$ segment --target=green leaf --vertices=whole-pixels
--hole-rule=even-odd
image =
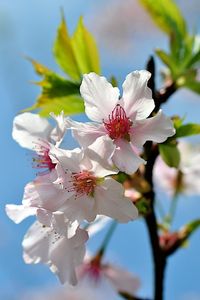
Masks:
[[[169,35],[175,34],[177,36],[185,36],[186,30],[186,24],[184,19],[179,9],[173,0],[140,0],[140,1],[150,14],[152,18],[159,28]]]
[[[72,37],[69,35],[64,17],[62,17],[61,23],[58,29],[56,39],[54,43],[53,52],[56,60],[58,64],[65,73],[71,78],[76,81],[80,81],[84,73],[95,72],[99,74],[100,70],[99,55],[95,40],[90,32],[86,28],[83,23],[82,17],[80,18],[75,32]]]
[[[200,124],[191,123],[187,123],[189,124],[182,125],[176,129],[176,133],[175,137],[177,138],[189,136],[196,135],[196,134],[200,134]]]
[[[200,82],[195,80],[193,81],[186,81],[184,85],[185,87],[198,94],[200,94]]]
[[[176,74],[177,70],[177,65],[174,61],[172,57],[164,51],[160,49],[156,49],[155,51],[157,55],[166,66],[168,66],[172,73],[172,74]]]
[[[170,142],[172,143],[163,144],[159,144],[159,151],[162,158],[168,166],[177,168],[179,167],[180,159],[180,153],[177,147],[176,143]]]
[[[53,51],[56,61],[63,71],[70,77],[75,80],[81,80],[81,74],[71,43],[71,39],[68,33],[68,31],[65,20],[63,15],[62,20],[60,25],[58,28],[56,39],[54,43]]]
[[[36,61],[31,59],[29,59],[32,63],[34,68],[38,75],[42,76],[42,80],[35,83],[42,88],[42,91],[38,98],[36,103],[31,107],[24,110],[24,111],[28,111],[38,109],[40,110],[39,113],[41,116],[48,117],[50,112],[59,113],[63,110],[67,114],[75,114],[84,112],[84,105],[79,93],[80,85],[76,83],[63,78]]]
[[[188,237],[197,230],[200,226],[200,219],[196,219],[198,220],[195,220],[191,222],[184,226],[181,230],[182,233],[184,233],[185,237]]]
[[[50,112],[55,112],[53,113],[58,114],[62,111],[64,111],[65,115],[70,115],[83,113],[84,111],[84,104],[81,98],[75,95],[69,95],[71,96],[67,96],[58,98],[54,98],[49,101],[49,99],[47,99],[43,98],[42,100],[43,104],[40,105],[40,108],[39,115],[43,117],[48,117]]]
[[[91,34],[84,25],[83,23],[83,19],[84,18],[80,17],[76,30],[71,39],[71,43],[73,50],[79,69],[82,74],[87,73],[93,71],[99,74],[100,72],[99,56],[98,51],[95,40]]]

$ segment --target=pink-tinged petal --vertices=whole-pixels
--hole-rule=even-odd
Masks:
[[[51,226],[52,218],[52,212],[49,211],[45,209],[40,208],[36,210],[38,211],[37,212],[36,214],[38,221],[44,225],[49,227]]]
[[[84,220],[86,220],[89,222],[93,222],[96,217],[95,205],[94,198],[87,195],[79,195],[76,197],[72,197],[66,201],[66,202],[62,209],[69,220],[73,221],[78,220],[76,221],[80,222]]]
[[[175,191],[177,178],[178,174],[178,170],[175,168],[171,168],[165,164],[165,163],[159,155],[155,162],[153,170],[153,179],[155,187],[155,188],[159,190],[160,188],[163,192],[163,189],[168,195],[173,196],[173,195]]]
[[[124,197],[124,190],[122,185],[113,179],[107,177],[102,184],[96,187],[94,196],[95,198],[96,206],[96,210],[98,214],[106,215],[123,223],[136,219],[138,216],[138,211],[130,199]]]
[[[56,247],[54,247],[50,253],[50,261],[52,262],[53,268],[55,272],[58,276],[62,284],[68,282],[73,285],[77,285],[77,280],[76,276],[75,267],[81,264],[85,255],[85,243],[88,239],[88,235],[86,231],[79,229],[78,229],[75,236],[74,237],[70,239],[62,238],[58,241]]]
[[[99,137],[96,141],[87,148],[84,153],[85,153],[86,158],[89,158],[91,162],[92,166],[91,170],[90,171],[94,173],[96,177],[104,177],[111,174],[115,174],[119,172],[114,166],[112,161],[111,159],[113,155],[116,148],[116,146],[110,138],[106,134],[106,136]],[[81,163],[84,164],[84,161]]]
[[[71,222],[67,219],[63,211],[57,211],[52,214],[52,226],[55,231],[59,234],[64,236],[69,239],[70,238],[72,238],[76,233],[77,229],[79,225],[77,221]]]
[[[77,140],[81,147],[86,148],[94,142],[95,142],[96,139],[101,136],[107,134],[105,129],[103,125],[101,125],[93,123],[84,123],[73,121],[72,119],[68,118],[66,120],[67,127],[68,126],[72,129],[72,133],[75,139]]]
[[[83,153],[82,153],[81,149],[77,148],[73,150],[64,150],[51,145],[51,148],[49,154],[51,158],[53,163],[60,163],[64,171],[66,170],[70,170],[72,172],[79,172],[80,170],[79,164],[83,157]]]
[[[129,272],[121,268],[112,265],[108,265],[103,268],[104,274],[111,282],[116,289],[116,290],[121,292],[125,292],[129,294],[134,296],[140,286],[140,280],[132,274]]]
[[[37,208],[33,207],[27,207],[23,205],[19,205],[7,204],[5,208],[7,214],[9,218],[17,224],[18,224],[26,218],[30,216],[32,216],[36,214],[36,212]]]
[[[50,133],[52,129],[52,127],[46,119],[40,117],[39,115],[26,112],[15,117],[13,123],[13,128],[12,135],[13,139],[17,141],[20,145],[20,146],[33,150],[35,146],[34,142],[35,143],[37,143],[39,139],[49,140],[50,138]]]
[[[62,189],[61,189],[59,185],[54,184],[54,182],[57,178],[55,169],[48,174],[39,176],[32,182],[27,185],[26,185],[25,189],[24,196],[22,203],[25,205],[33,206],[34,207],[43,208],[52,212],[58,210],[65,202],[65,201],[73,195],[73,192],[67,192],[66,190]]]
[[[65,121],[65,117],[64,112],[63,110],[59,115],[55,115],[52,111],[50,114],[50,115],[56,122],[57,123],[55,128],[51,131],[51,140],[53,140],[55,142],[56,146],[59,146],[61,143],[63,139],[66,132],[67,128]]]
[[[81,94],[85,102],[85,108],[87,116],[93,121],[102,122],[103,119],[107,119],[109,115],[117,104],[119,97],[119,89],[115,87],[115,88],[107,81],[105,77],[100,76],[94,73],[84,74],[82,83],[80,89]]]
[[[131,175],[132,174],[138,169],[141,164],[145,164],[146,163],[145,160],[144,160],[136,154],[133,148],[130,143],[124,140],[119,140],[115,142],[117,147],[114,153],[113,157],[113,161],[114,163],[120,171],[124,172]]]
[[[143,146],[146,141],[152,141],[157,143],[161,143],[165,141],[168,137],[173,136],[175,133],[175,129],[174,129],[172,120],[168,117],[163,114],[162,110],[160,110],[154,117],[146,119],[146,120],[137,121],[135,125],[133,126],[131,134],[131,141],[133,145],[139,147]]]
[[[38,263],[42,262],[47,264],[49,261],[49,248],[53,246],[54,244],[56,235],[52,234],[52,229],[48,227],[46,227],[42,224],[37,221],[28,229],[28,230],[26,234],[22,243],[23,248],[24,252],[23,255],[24,261],[28,264],[34,263]]]
[[[58,233],[54,232],[56,230],[43,225],[36,221],[29,229],[22,243],[24,251],[24,255],[23,256],[26,263],[38,263],[42,262],[50,266],[51,270],[57,274],[61,282],[64,283],[67,281],[71,284],[76,284],[76,277],[75,268],[80,264],[81,264],[85,254],[85,243],[88,239],[88,235],[86,231],[79,229],[76,230],[76,234],[72,238],[68,239]],[[67,223],[66,225],[66,231],[67,229]]]
[[[155,106],[154,101],[152,98],[152,94],[151,90],[147,86],[148,81],[151,76],[151,75],[148,71],[142,70],[140,71],[136,71],[129,74],[127,76],[123,84],[123,95],[122,99],[124,108],[128,117],[133,120],[136,118],[136,120],[139,120],[147,118],[153,110]]]

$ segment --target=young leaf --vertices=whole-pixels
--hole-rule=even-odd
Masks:
[[[176,144],[172,143],[163,144],[159,144],[159,151],[162,158],[168,166],[177,168],[179,167],[180,159],[180,153],[178,149]]]
[[[40,108],[39,115],[43,117],[48,117],[50,112],[55,112],[53,113],[58,114],[62,111],[64,111],[65,115],[79,114],[84,112],[84,104],[81,98],[76,95],[72,95],[68,96],[56,98],[51,99],[51,101],[45,101],[48,99],[43,98],[41,99],[40,97],[39,102],[43,101],[43,103],[40,103]]]
[[[83,23],[82,17],[80,18],[75,32],[71,38],[69,35],[64,17],[62,17],[61,23],[58,29],[57,36],[55,41],[53,50],[55,58],[58,64],[67,75],[74,80],[80,81],[84,73],[88,73],[93,71],[100,74],[100,67],[98,50],[94,39],[90,32],[86,28]]]
[[[68,32],[65,20],[63,15],[62,20],[60,25],[58,28],[56,39],[54,43],[53,51],[56,61],[63,71],[71,78],[75,80],[81,80],[81,72],[77,63],[77,62],[71,43],[71,39],[68,33]]]
[[[200,124],[191,123],[187,123],[189,124],[182,125],[176,129],[176,133],[175,137],[177,138],[189,136],[193,135],[200,134]]]
[[[166,33],[169,35],[175,33],[176,36],[181,36],[181,37],[185,36],[186,30],[186,24],[184,19],[179,9],[173,0],[140,0],[140,1],[150,14],[155,23]]]
[[[83,23],[83,19],[84,18],[80,17],[76,30],[71,39],[71,43],[76,59],[79,69],[82,74],[91,72],[92,71],[99,74],[100,72],[99,56],[95,40],[91,34],[84,25]]]

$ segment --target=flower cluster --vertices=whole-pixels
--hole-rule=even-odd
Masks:
[[[6,211],[8,215],[17,224],[27,217],[32,215],[36,216],[36,221],[29,229],[23,241],[24,259],[26,263],[37,263],[41,262],[49,265],[51,270],[56,273],[62,283],[68,282],[74,285],[77,281],[76,268],[82,263],[85,253],[85,244],[88,238],[88,232],[82,227],[85,222],[91,223],[101,215],[112,218],[123,224],[138,217],[138,212],[131,199],[126,197],[123,185],[113,178],[119,171],[131,174],[135,172],[141,164],[146,164],[139,154],[145,142],[149,140],[158,143],[165,141],[168,137],[174,135],[173,122],[160,111],[155,116],[149,117],[154,108],[151,90],[146,86],[151,74],[146,71],[137,71],[129,74],[123,84],[123,96],[119,99],[119,89],[113,87],[105,78],[92,73],[84,75],[80,90],[85,104],[85,111],[87,115],[94,123],[80,123],[64,117],[63,112],[59,116],[51,115],[56,122],[54,129],[47,121],[34,114],[26,113],[17,116],[14,120],[13,137],[21,146],[35,151],[33,158],[33,166],[39,170],[36,178],[25,186],[23,201],[21,205],[6,205]],[[80,147],[73,150],[62,149],[61,144],[67,130],[72,130],[73,136],[79,142]]]

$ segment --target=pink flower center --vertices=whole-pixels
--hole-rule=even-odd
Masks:
[[[130,141],[130,137],[129,132],[132,125],[132,121],[126,116],[126,113],[122,106],[119,104],[118,103],[112,112],[109,116],[109,120],[107,122],[103,121],[105,127],[111,138],[112,139],[114,140],[119,139],[124,139]]]
[[[50,171],[54,169],[56,165],[57,164],[52,163],[52,161],[49,155],[49,144],[41,141],[40,143],[37,143],[35,149],[37,153],[33,158],[33,167],[39,169],[45,169],[48,171]],[[40,174],[46,173],[45,171]]]
[[[87,263],[86,263],[79,269],[78,274],[80,278],[86,276],[84,275],[88,275],[89,276],[91,280],[95,281],[97,283],[101,277],[102,275],[102,267],[101,262],[99,257],[95,257],[93,260]]]
[[[97,180],[95,176],[93,175],[88,171],[81,171],[83,172],[73,174],[72,177],[72,182],[73,186],[71,190],[74,190],[78,196],[81,196],[85,194],[88,195],[92,196],[94,192],[95,187],[97,183]]]

